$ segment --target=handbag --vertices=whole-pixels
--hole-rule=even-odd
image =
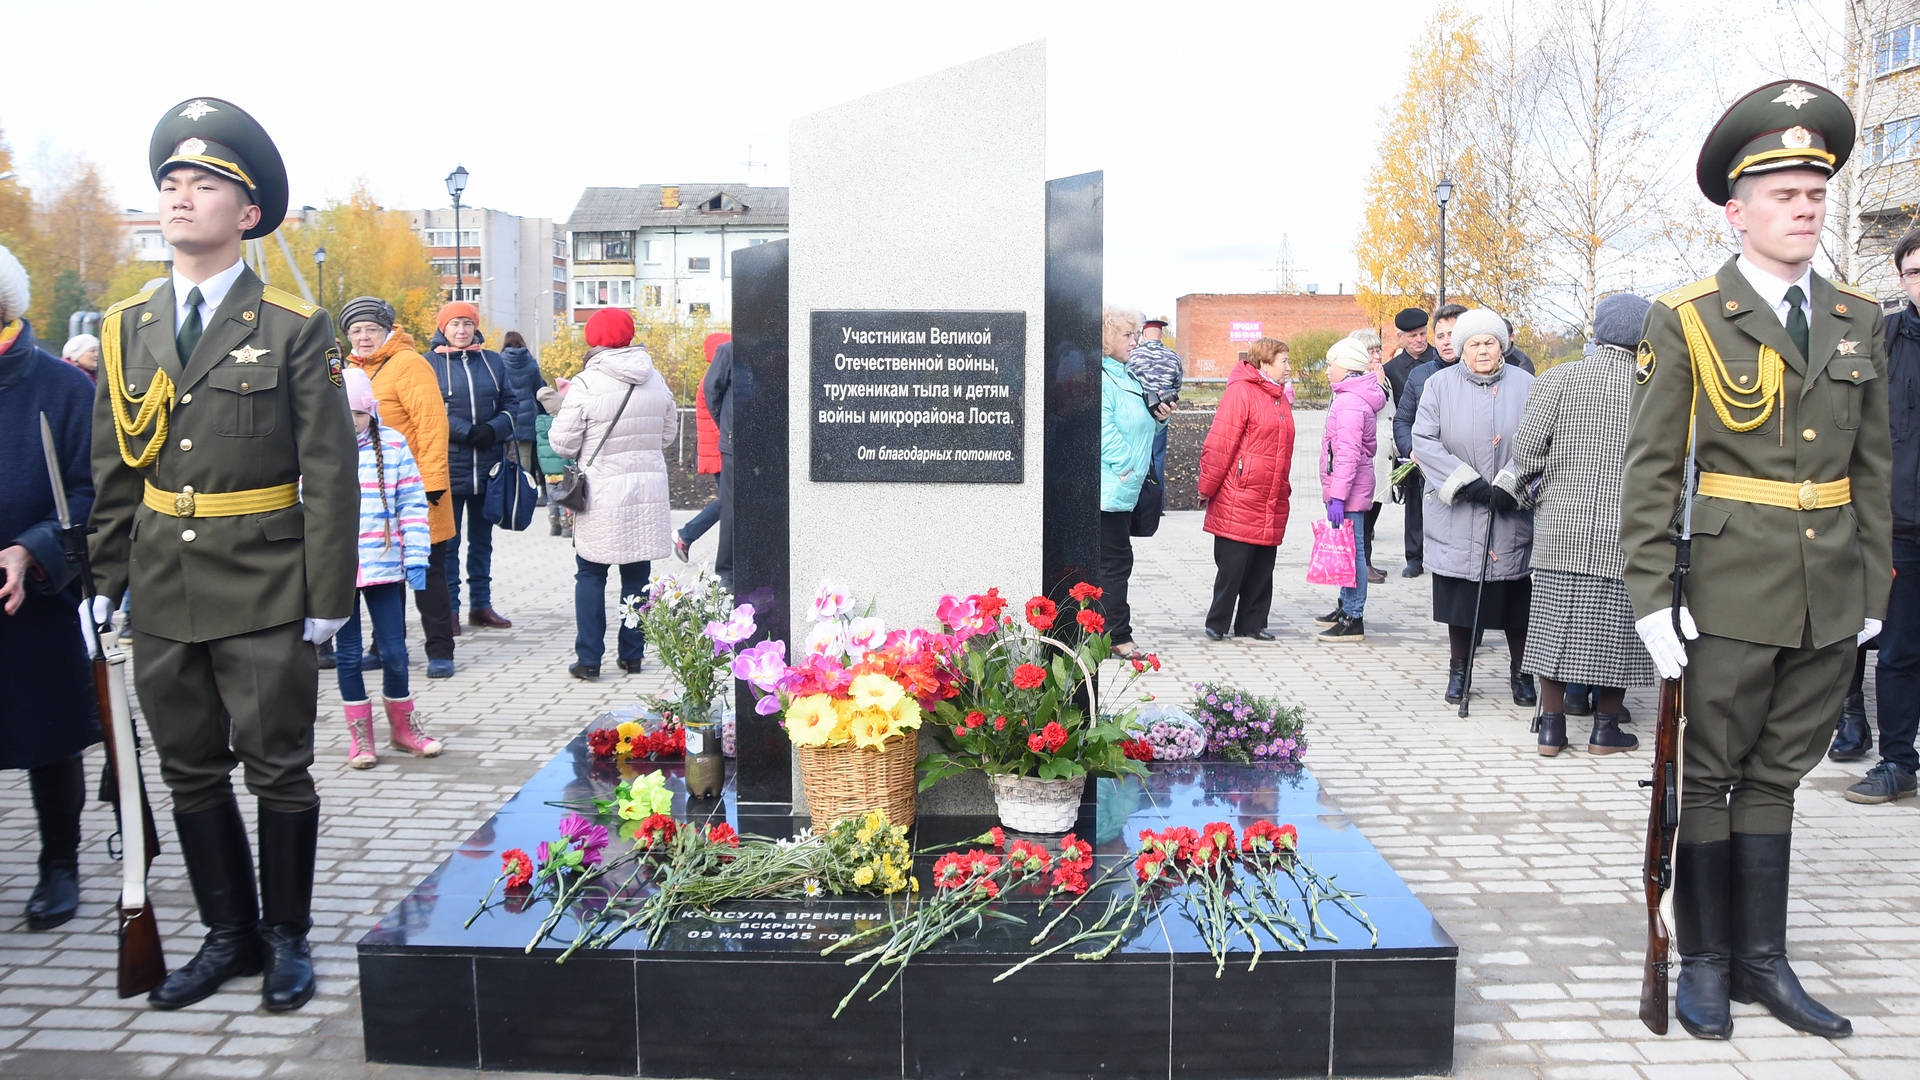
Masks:
[[[1131,513],[1129,523],[1129,535],[1133,537],[1150,537],[1156,534],[1164,509],[1164,486],[1150,467],[1143,483],[1137,503]]]
[[[512,441],[508,440],[501,458],[488,473],[488,482],[481,510],[483,518],[509,531],[523,531],[528,528],[533,517],[538,491],[530,475],[520,465]]]
[[[1313,542],[1306,579],[1308,584],[1329,585],[1350,588],[1356,587],[1356,543],[1351,521],[1343,521],[1337,528],[1323,516],[1312,522]]]
[[[569,464],[564,468],[560,479],[550,485],[550,502],[577,513],[587,510],[589,501],[587,479],[584,469],[596,460],[629,402],[635,388],[634,384],[630,384],[619,408],[595,448],[592,455],[581,465]]]

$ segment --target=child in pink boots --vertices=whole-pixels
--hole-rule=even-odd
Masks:
[[[407,590],[424,590],[430,550],[428,508],[421,474],[402,434],[379,424],[377,403],[369,378],[355,366],[345,372],[345,385],[358,436],[360,503],[358,599],[364,601],[382,664],[384,706],[393,747],[423,758],[439,755],[443,744],[424,733],[410,691],[404,615]],[[354,613],[336,637],[337,674],[350,734],[348,766],[362,770],[376,764],[371,703],[362,674],[362,622],[358,601]]]

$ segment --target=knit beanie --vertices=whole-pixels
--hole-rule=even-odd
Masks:
[[[344,385],[351,410],[378,416],[378,404],[369,378],[362,368],[351,364],[344,372]]]
[[[1594,322],[1594,339],[1596,343],[1615,346],[1630,351],[1635,350],[1642,337],[1647,314],[1651,306],[1649,301],[1633,293],[1619,293],[1602,299],[1596,307]]]
[[[1502,317],[1488,309],[1476,308],[1464,312],[1453,325],[1451,336],[1451,344],[1456,356],[1464,355],[1466,343],[1473,337],[1485,334],[1494,336],[1503,353],[1510,347],[1510,339],[1506,324]]]
[[[62,349],[62,359],[70,360],[100,346],[100,341],[96,336],[89,334],[79,334],[68,339]]]
[[[635,323],[631,312],[621,308],[605,308],[595,313],[586,323],[584,333],[586,344],[590,347],[602,347],[621,348],[632,344],[635,330]]]
[[[1337,367],[1350,372],[1360,372],[1368,370],[1369,362],[1366,347],[1349,336],[1336,342],[1327,350],[1326,361],[1330,367]]]
[[[1395,328],[1403,333],[1421,329],[1428,325],[1428,314],[1421,308],[1407,308],[1402,310],[1395,316],[1394,321]]]
[[[6,247],[0,247],[0,325],[5,325],[21,317],[30,304],[30,288],[28,275],[22,265]]]
[[[391,332],[396,320],[396,310],[384,300],[370,296],[360,296],[348,301],[341,310],[339,324],[342,332],[346,333],[355,322],[372,322]]]
[[[706,361],[711,363],[718,348],[722,345],[731,341],[731,333],[721,332],[707,334],[703,342],[703,350]]]
[[[478,323],[478,311],[474,304],[464,301],[452,301],[442,306],[436,317],[436,329],[443,331],[452,319],[464,317]]]

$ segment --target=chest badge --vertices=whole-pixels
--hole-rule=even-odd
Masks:
[[[1843,340],[1837,343],[1836,349],[1839,355],[1850,356],[1855,355],[1859,342],[1848,340]]]
[[[271,350],[263,349],[257,349],[251,346],[243,346],[242,348],[234,350],[229,354],[236,364],[258,364],[260,356],[268,354]]]

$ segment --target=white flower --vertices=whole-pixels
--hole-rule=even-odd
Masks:
[[[823,580],[812,602],[811,609],[811,617],[813,622],[820,622],[848,614],[852,611],[854,605],[851,596],[842,588]]]
[[[857,655],[863,654],[867,651],[883,648],[887,634],[883,621],[876,618],[855,618],[847,622],[845,633],[848,652]]]
[[[809,634],[805,647],[808,652],[822,654],[837,658],[845,655],[848,651],[847,628],[843,622],[836,620],[817,623]]]

